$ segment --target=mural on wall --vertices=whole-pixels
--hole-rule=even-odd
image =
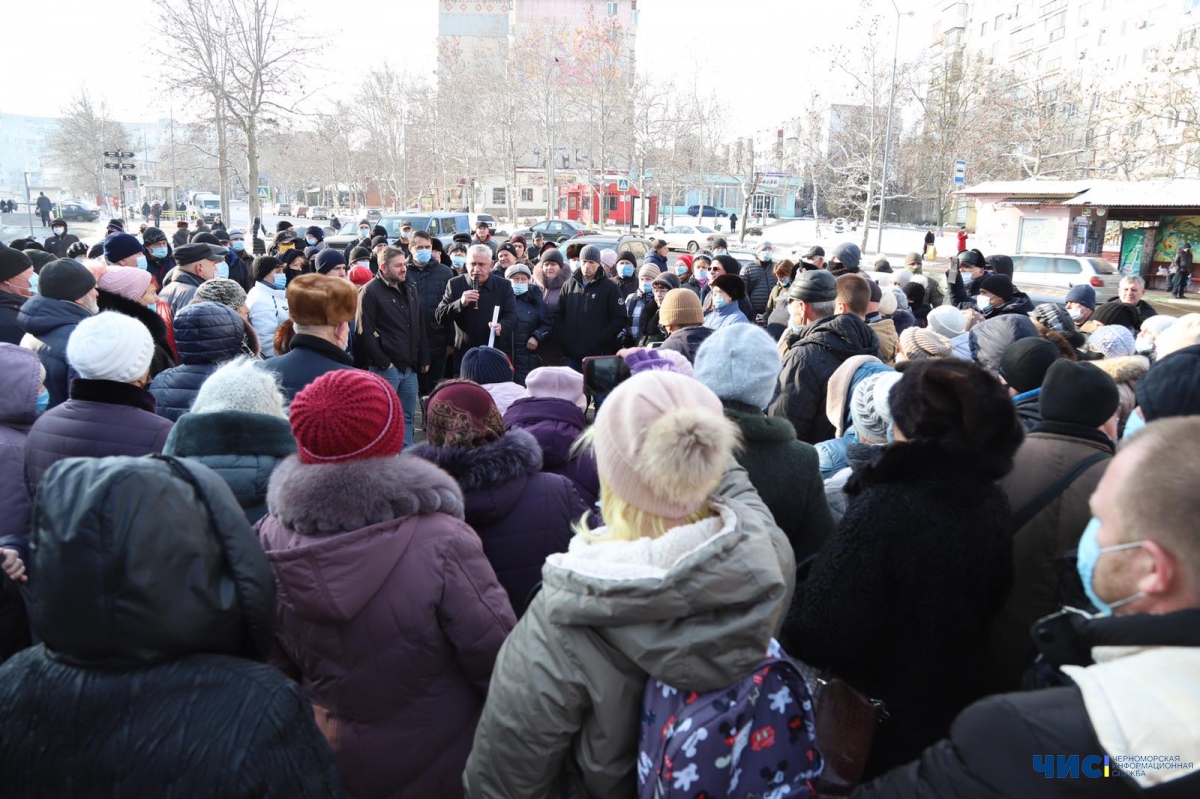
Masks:
[[[1185,216],[1181,217],[1163,217],[1154,255],[1153,261],[1169,263],[1174,259],[1178,246],[1185,241],[1194,244],[1200,241],[1200,216]]]

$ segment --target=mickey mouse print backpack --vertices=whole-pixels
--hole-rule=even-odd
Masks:
[[[814,795],[813,782],[822,772],[823,761],[817,749],[812,698],[799,666],[772,639],[765,658],[747,675],[728,688],[702,694],[684,693],[651,677],[646,683],[639,740],[638,775],[639,799],[805,799]]]

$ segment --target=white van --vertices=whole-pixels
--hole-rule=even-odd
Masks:
[[[189,217],[193,219],[199,218],[208,223],[215,221],[216,216],[221,214],[220,196],[214,194],[197,192],[191,195],[188,210]]]

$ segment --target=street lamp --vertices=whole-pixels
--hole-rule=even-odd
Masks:
[[[895,0],[890,0],[896,13],[895,38],[889,105],[885,138],[885,150],[880,194],[879,227],[877,233],[876,253],[882,253],[882,235],[886,216],[887,194],[887,183],[895,96],[900,26],[900,17],[905,16],[914,16],[914,12],[901,12],[896,4]]]

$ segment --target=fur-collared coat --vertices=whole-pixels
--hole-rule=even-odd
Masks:
[[[465,520],[481,538],[485,552],[518,615],[524,612],[530,592],[541,579],[543,565],[548,555],[566,551],[572,535],[571,526],[580,520],[588,510],[570,480],[564,476],[542,472],[543,456],[536,439],[525,430],[511,429],[498,440],[471,449],[441,448],[425,445],[417,447],[412,454],[435,463],[457,480],[465,499]]]
[[[440,469],[410,455],[345,463],[308,465],[292,455],[274,470],[268,492],[269,515],[256,526],[277,583],[275,664],[299,681],[335,754],[347,796],[437,799],[462,796],[460,780],[500,646],[515,624],[515,617],[474,532],[462,521],[463,497],[456,483]]]

